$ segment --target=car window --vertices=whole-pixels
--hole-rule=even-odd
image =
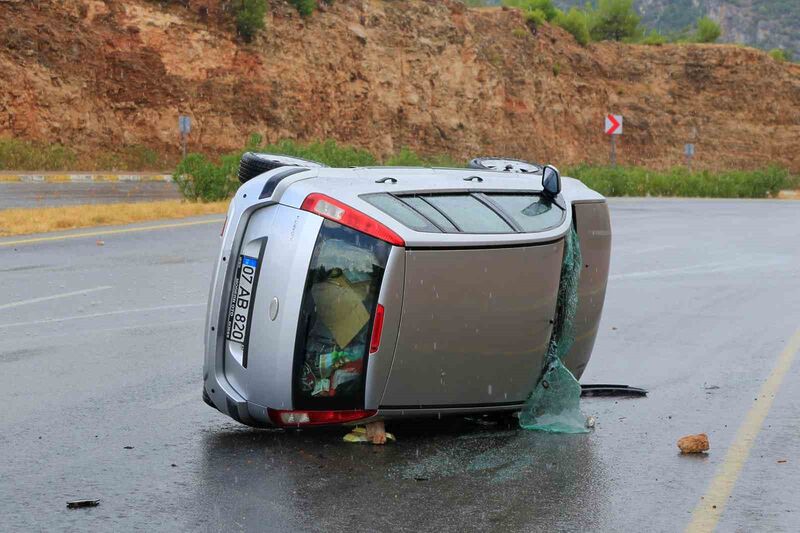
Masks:
[[[558,226],[562,221],[565,214],[563,210],[548,199],[536,194],[487,194],[491,199],[509,216],[521,227],[523,232],[540,232]]]
[[[328,220],[322,224],[311,259],[302,304],[296,344],[295,369],[295,408],[352,408],[363,405],[366,361],[369,338],[381,283],[391,245],[385,242]]]
[[[444,231],[447,232],[458,232],[458,228],[455,227],[450,220],[449,220],[426,201],[422,198],[417,196],[405,196],[401,200],[426,217]]]
[[[514,231],[497,213],[471,195],[463,194],[459,195],[434,195],[426,196],[425,200],[441,211],[460,228],[462,232],[471,233],[513,233]]]
[[[376,194],[361,197],[366,201],[410,228],[422,232],[441,232],[432,222],[421,215],[400,200],[388,194]]]

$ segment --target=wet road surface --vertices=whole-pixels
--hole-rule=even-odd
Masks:
[[[684,530],[695,511],[705,513],[702,497],[728,461],[726,455],[757,398],[762,385],[800,324],[800,203],[754,201],[612,200],[611,205],[614,239],[610,285],[594,356],[582,381],[626,383],[651,390],[644,399],[583,399],[582,410],[597,417],[596,430],[586,435],[546,435],[462,419],[412,421],[391,425],[399,441],[384,447],[344,444],[342,429],[294,432],[247,429],[221,415],[201,402],[202,330],[207,287],[222,221],[106,236],[102,247],[91,237],[0,247],[0,367],[6,391],[0,427],[0,530],[319,531],[550,531]],[[800,362],[789,367],[722,514],[719,531],[796,531],[800,512]],[[679,456],[675,443],[680,436],[707,431],[712,451],[706,456]],[[66,510],[67,499],[101,498],[97,508]]]
[[[176,199],[182,198],[176,184],[168,182],[101,182],[79,183],[51,183],[45,182],[23,183],[0,183],[0,209],[16,208],[49,207],[68,205],[107,203],[135,202]]]

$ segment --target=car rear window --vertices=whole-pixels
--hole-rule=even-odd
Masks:
[[[354,409],[363,407],[368,344],[379,292],[391,245],[385,242],[334,222],[326,220],[322,225],[311,258],[299,319],[295,352],[295,362],[293,396],[295,409]]]
[[[557,226],[562,222],[565,212],[548,199],[536,194],[487,194],[493,201],[520,226],[523,232],[540,232]]]
[[[428,232],[436,232],[441,231],[433,223],[400,200],[392,195],[384,194],[378,194],[363,197],[363,199],[410,228],[417,231]]]
[[[462,232],[471,233],[509,233],[514,232],[513,228],[508,224],[493,210],[473,196],[466,195],[433,195],[425,197],[425,200],[447,216]]]
[[[402,201],[410,206],[422,215],[426,217],[440,228],[443,232],[458,232],[458,228],[448,219],[443,214],[422,198],[417,196],[407,196],[402,198]]]
[[[365,195],[361,198],[415,231],[427,232],[496,234],[541,232],[556,227],[564,221],[565,211],[550,199],[534,192],[496,193],[469,192],[454,194],[402,194],[394,195],[386,193]]]

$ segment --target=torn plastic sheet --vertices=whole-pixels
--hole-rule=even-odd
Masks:
[[[574,321],[578,305],[578,290],[582,261],[578,237],[574,225],[565,238],[565,248],[557,299],[556,315],[545,361],[544,371],[519,416],[520,426],[525,429],[557,433],[583,433],[588,432],[585,419],[580,410],[581,386],[572,374],[562,363],[562,359],[569,351],[574,341]]]

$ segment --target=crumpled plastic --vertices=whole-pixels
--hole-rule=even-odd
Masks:
[[[367,435],[366,428],[362,427],[355,427],[352,431],[343,437],[343,441],[351,443],[364,443],[369,442]],[[391,433],[387,432],[385,433],[387,441],[396,441],[395,436]]]
[[[562,359],[569,351],[575,339],[574,328],[574,321],[578,305],[578,290],[582,261],[578,236],[574,224],[565,239],[565,248],[557,299],[557,311],[545,361],[543,374],[528,399],[519,416],[519,423],[522,428],[554,433],[585,433],[589,431],[586,426],[586,419],[580,411],[580,402],[581,388],[579,383],[568,369],[562,364]]]

